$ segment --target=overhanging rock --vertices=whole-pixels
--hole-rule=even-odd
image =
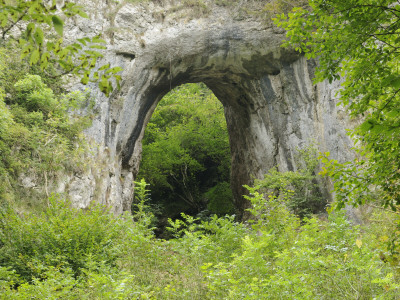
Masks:
[[[182,84],[194,82],[204,82],[224,105],[230,140],[232,159],[231,183],[238,212],[242,215],[248,204],[242,196],[245,192],[242,186],[250,183],[255,178],[261,178],[271,167],[276,166],[281,170],[296,170],[294,155],[297,149],[314,142],[320,151],[330,151],[333,158],[345,159],[351,157],[351,142],[345,133],[345,127],[349,127],[344,111],[336,106],[335,94],[337,90],[337,84],[322,83],[317,85],[312,84],[315,64],[293,52],[280,47],[284,34],[275,28],[250,18],[235,19],[229,7],[215,7],[207,14],[196,19],[189,19],[168,14],[172,6],[158,6],[150,3],[145,5],[122,5],[113,8],[115,12],[112,19],[102,21],[102,26],[98,25],[99,19],[92,16],[85,26],[93,28],[91,33],[108,32],[109,47],[106,59],[124,68],[122,88],[108,99],[101,95],[97,95],[98,117],[86,134],[100,144],[101,170],[92,170],[91,184],[95,186],[92,197],[113,207],[115,211],[129,210],[133,196],[133,181],[138,171],[141,155],[141,142],[146,125],[159,101],[173,88]],[[101,7],[104,11],[108,7],[104,2]]]

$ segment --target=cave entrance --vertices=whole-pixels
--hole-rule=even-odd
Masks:
[[[246,218],[246,210],[249,206],[249,202],[242,196],[248,192],[242,185],[251,185],[255,178],[262,178],[269,169],[278,164],[283,167],[287,166],[285,159],[291,155],[282,151],[276,144],[285,142],[278,137],[286,130],[287,121],[276,117],[280,115],[281,106],[284,105],[272,86],[272,82],[280,75],[265,75],[258,79],[250,76],[238,76],[226,70],[218,72],[214,70],[209,71],[202,68],[183,71],[178,69],[171,73],[169,69],[157,68],[147,68],[141,73],[135,73],[131,79],[126,81],[127,88],[120,96],[124,98],[123,109],[117,107],[118,102],[115,102],[120,123],[111,124],[111,130],[115,130],[117,139],[116,150],[121,155],[123,172],[127,172],[126,179],[131,173],[134,180],[137,180],[142,154],[142,142],[147,124],[163,97],[175,88],[190,83],[201,83],[209,89],[222,104],[226,121],[229,139],[231,164],[230,181],[230,186],[232,190],[236,215],[238,219]],[[130,210],[133,197],[127,198],[124,203],[124,210]],[[283,151],[291,151],[286,146]],[[286,112],[283,117],[287,117]]]
[[[126,76],[119,92],[114,94],[108,115],[110,120],[106,135],[110,137],[105,143],[115,154],[121,167],[121,184],[115,194],[122,194],[122,202],[123,210],[129,211],[131,206],[133,186],[131,182],[138,179],[138,175],[142,151],[142,142],[146,126],[159,103],[167,93],[177,87],[190,83],[202,83],[210,89],[223,106],[228,131],[231,156],[231,169],[230,184],[232,191],[237,219],[246,219],[246,210],[251,205],[243,196],[247,191],[242,185],[251,185],[255,178],[260,178],[274,166],[278,165],[281,171],[294,169],[291,163],[293,151],[313,130],[313,124],[303,127],[304,119],[312,121],[314,105],[313,90],[303,89],[305,80],[311,83],[308,73],[308,65],[304,59],[295,66],[288,65],[298,56],[282,54],[280,44],[269,38],[263,43],[252,44],[258,40],[258,34],[265,35],[261,30],[246,43],[247,37],[238,27],[227,30],[210,32],[204,35],[196,32],[192,34],[187,33],[149,45],[130,61],[126,68]],[[304,116],[299,117],[300,107]],[[296,113],[291,113],[291,108],[296,109]]]
[[[147,124],[142,142],[142,157],[137,177],[140,181],[143,177],[149,185],[151,195],[149,204],[158,221],[157,227],[160,235],[164,233],[162,229],[167,225],[168,218],[174,219],[179,218],[181,213],[195,216],[206,217],[212,214],[222,215],[235,213],[232,190],[230,186],[231,158],[228,132],[222,103],[218,100],[210,89],[204,83],[189,83],[177,87],[166,94],[158,104]]]
[[[280,47],[284,33],[276,33],[272,28],[261,28],[256,23],[251,26],[231,23],[220,26],[218,22],[206,25],[201,23],[191,23],[183,30],[164,30],[154,29],[148,37],[148,43],[139,48],[129,42],[121,44],[116,54],[124,68],[125,74],[120,90],[114,92],[108,104],[102,102],[105,112],[101,123],[106,125],[103,133],[99,131],[98,136],[104,136],[104,142],[112,162],[109,169],[109,183],[105,183],[109,190],[103,198],[119,210],[130,211],[134,192],[133,181],[138,179],[142,150],[142,144],[145,128],[158,104],[168,92],[184,84],[203,82],[223,105],[229,138],[231,157],[231,168],[230,185],[232,190],[237,219],[246,219],[246,210],[251,205],[243,196],[247,191],[242,185],[251,185],[255,178],[262,178],[272,167],[277,166],[280,171],[297,170],[293,160],[297,148],[303,148],[304,144],[313,139],[319,142],[318,150],[322,152],[329,151],[335,159],[351,152],[345,150],[351,144],[346,136],[342,121],[338,122],[336,107],[332,97],[334,86],[325,82],[313,87],[312,80],[315,73],[315,63]],[[128,58],[125,53],[132,53]]]

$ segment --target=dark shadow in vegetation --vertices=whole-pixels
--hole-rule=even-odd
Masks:
[[[234,213],[233,198],[230,186],[230,156],[229,139],[222,105],[209,89],[203,84],[186,84],[175,89],[165,96],[158,106],[146,128],[146,132],[143,141],[143,155],[139,174],[139,178],[145,178],[150,185],[151,195],[150,204],[159,221],[157,227],[164,227],[167,223],[168,218],[178,218],[182,212],[191,215],[201,215],[206,216],[212,213],[221,215]]]

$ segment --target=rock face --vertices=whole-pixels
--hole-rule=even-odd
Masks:
[[[231,182],[239,214],[243,213],[248,204],[242,196],[245,192],[242,185],[251,183],[254,178],[261,178],[271,167],[276,166],[281,170],[295,170],[294,154],[296,149],[315,142],[320,151],[330,151],[332,157],[342,159],[351,158],[351,142],[345,133],[345,127],[349,126],[343,111],[336,106],[335,95],[339,84],[322,83],[317,85],[312,84],[315,63],[279,46],[285,35],[279,30],[254,19],[235,16],[231,7],[214,7],[209,13],[194,19],[188,19],[176,13],[169,14],[175,6],[169,5],[149,4],[121,4],[114,8],[112,19],[106,20],[93,15],[83,24],[73,24],[70,32],[75,34],[76,28],[91,28],[92,35],[101,31],[107,33],[109,43],[106,59],[124,68],[122,88],[108,99],[100,94],[96,95],[99,114],[87,135],[98,143],[101,168],[93,171],[80,181],[75,179],[74,190],[69,195],[81,204],[80,193],[92,193],[89,197],[112,206],[117,213],[129,209],[133,198],[133,181],[138,171],[141,155],[141,142],[146,125],[158,103],[168,91],[182,84],[203,81],[224,105],[230,140],[232,158]],[[98,11],[106,10],[108,6],[97,2]],[[77,192],[79,185],[81,181],[81,192]]]

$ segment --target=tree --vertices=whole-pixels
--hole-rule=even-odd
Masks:
[[[49,184],[55,180],[61,171],[77,172],[83,169],[84,161],[81,151],[87,149],[83,136],[82,131],[91,124],[90,101],[87,94],[76,91],[66,94],[57,94],[43,82],[42,78],[38,75],[9,72],[9,65],[3,63],[6,53],[0,52],[0,87],[6,87],[7,96],[4,100],[4,94],[0,88],[0,206],[4,204],[2,200],[9,202],[16,202],[20,205],[40,207],[41,199],[49,196]],[[21,179],[24,175],[31,178],[33,186],[37,185],[35,189],[21,188]],[[76,112],[84,107],[87,108],[88,113],[83,115]],[[15,67],[19,70],[21,66],[16,63]],[[43,182],[43,192],[37,188],[42,186]]]
[[[230,166],[230,154],[228,134],[222,105],[204,85],[194,84],[187,84],[172,91],[161,101],[147,126],[143,144],[143,156],[140,169],[139,176],[145,178],[150,184],[152,203],[163,204],[166,213],[172,217],[182,212],[197,213],[205,209],[208,201],[209,209],[216,213],[227,213],[233,211],[232,193],[229,186]]]
[[[347,106],[351,116],[362,119],[362,124],[350,133],[360,147],[358,147],[359,159],[342,164],[324,157],[326,165],[325,172],[333,178],[337,197],[336,208],[343,208],[347,202],[358,205],[373,197],[370,192],[373,188],[382,200],[382,205],[394,209],[400,204],[400,81],[399,57],[400,41],[400,2],[389,0],[309,0],[309,7],[295,8],[289,15],[279,14],[275,20],[276,24],[286,29],[288,38],[283,46],[292,47],[305,54],[307,58],[317,59],[318,65],[315,81],[330,80],[342,80],[342,88],[340,92],[341,103]]]
[[[100,90],[108,96],[113,89],[111,81],[113,78],[119,88],[120,75],[116,75],[122,69],[118,67],[110,68],[109,64],[101,66],[96,65],[98,61],[103,55],[97,50],[105,49],[104,42],[99,36],[92,38],[85,37],[77,40],[74,44],[64,45],[63,40],[63,32],[64,24],[63,19],[66,19],[78,16],[88,18],[82,6],[78,5],[71,1],[65,0],[62,5],[58,5],[56,0],[47,1],[41,0],[18,0],[14,1],[10,0],[0,0],[0,46],[4,46],[7,41],[17,41],[22,48],[22,58],[28,58],[30,65],[39,65],[42,70],[46,70],[54,67],[58,70],[58,74],[52,76],[61,76],[67,74],[71,74],[81,77],[81,83],[86,85],[89,81],[98,82]],[[97,68],[95,72],[91,71]]]

